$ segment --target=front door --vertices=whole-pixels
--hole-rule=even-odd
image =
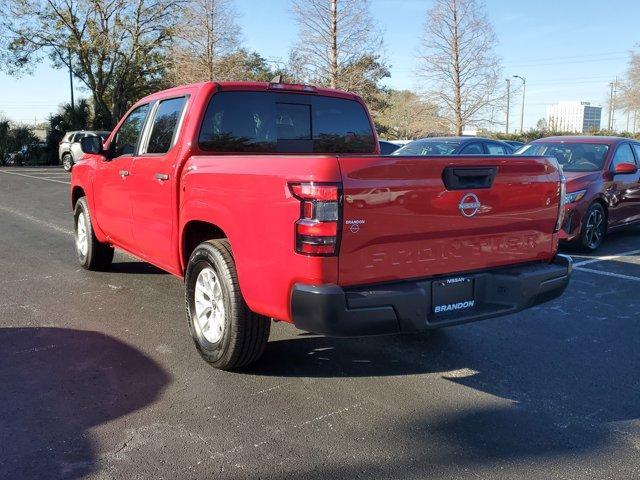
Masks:
[[[633,221],[638,217],[638,209],[640,209],[640,171],[633,174],[615,174],[614,171],[616,165],[623,163],[635,164],[636,160],[630,143],[625,142],[618,145],[613,157],[610,168],[611,174],[613,175],[612,190],[614,197],[609,212],[610,218],[608,223],[612,226],[621,225]]]
[[[137,156],[133,160],[130,181],[133,235],[137,251],[144,258],[152,263],[171,271],[179,271],[177,259],[177,238],[171,237],[176,230],[177,218],[177,195],[176,190],[178,180],[175,175],[177,169],[179,149],[177,142],[180,124],[187,98],[183,97],[160,100],[155,106],[151,115],[150,124]]]
[[[103,160],[99,161],[97,174],[94,181],[94,199],[96,218],[98,225],[112,242],[128,250],[132,249],[131,211],[129,191],[129,177],[134,156],[149,109],[149,104],[138,107],[131,112],[120,126],[108,148],[109,153]]]

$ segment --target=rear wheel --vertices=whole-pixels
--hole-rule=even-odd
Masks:
[[[99,242],[94,233],[92,225],[87,202],[84,196],[77,201],[74,212],[74,230],[75,244],[78,260],[82,267],[88,270],[103,271],[108,269],[112,262],[114,254],[114,249],[110,245]]]
[[[190,332],[197,349],[204,360],[217,368],[227,370],[242,367],[256,361],[262,354],[266,346],[270,330],[270,319],[251,311],[244,300],[239,287],[236,269],[228,240],[213,240],[201,243],[191,255],[185,277],[185,291],[188,323]]]
[[[65,171],[71,171],[73,166],[73,160],[71,154],[68,153],[63,155],[62,160],[62,165]]]
[[[583,223],[579,242],[582,249],[588,252],[592,252],[598,249],[602,243],[607,229],[606,220],[606,215],[604,209],[600,203],[593,203],[586,212]]]

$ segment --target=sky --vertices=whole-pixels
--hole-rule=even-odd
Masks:
[[[487,15],[492,23],[498,40],[497,53],[502,58],[504,78],[521,75],[527,82],[524,122],[525,129],[535,126],[538,120],[546,116],[546,105],[560,101],[587,101],[594,105],[606,105],[612,80],[624,76],[631,48],[640,47],[640,0],[485,0]],[[384,82],[391,88],[422,89],[415,75],[415,64],[427,11],[432,4],[432,0],[371,0],[372,15],[384,34],[384,56],[391,67],[391,77]],[[0,113],[18,122],[32,123],[45,120],[61,103],[69,101],[69,79],[66,71],[52,69],[44,62],[33,74],[17,79],[0,72]],[[297,34],[296,26],[290,13],[289,0],[235,0],[245,46],[272,61],[285,60]],[[519,126],[522,95],[518,91],[511,98],[510,131]],[[627,117],[621,112],[616,112],[616,128],[626,129]],[[88,97],[88,92],[75,80],[76,97]],[[606,127],[608,112],[603,108],[602,126]],[[521,82],[512,78],[512,87]]]

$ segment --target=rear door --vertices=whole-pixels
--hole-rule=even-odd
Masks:
[[[442,156],[426,157],[338,157],[343,179],[343,224],[339,258],[339,282],[343,285],[365,284],[463,272],[549,259],[553,254],[557,240],[553,233],[559,210],[559,174],[555,160],[539,157],[511,157],[497,158]],[[386,203],[379,203],[372,192],[381,187],[390,188],[392,194]],[[456,179],[455,186],[446,175]]]
[[[133,220],[132,227],[136,248],[140,255],[155,264],[171,270],[177,270],[176,260],[177,256],[173,248],[177,243],[172,237],[174,230],[174,224],[177,220],[174,210],[176,203],[176,181],[175,174],[178,157],[177,137],[187,100],[186,96],[160,100],[154,105],[149,124],[147,128],[138,154],[133,161],[129,185]]]
[[[80,143],[82,139],[88,135],[85,133],[77,133],[74,138],[72,142],[69,147],[74,163],[81,159],[83,154]]]
[[[96,218],[99,226],[112,241],[123,248],[134,251],[131,224],[131,208],[128,182],[132,163],[150,108],[149,104],[144,104],[134,109],[122,123],[114,136],[109,148],[111,158],[98,161],[96,174],[93,187]]]

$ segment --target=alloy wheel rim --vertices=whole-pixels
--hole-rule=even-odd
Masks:
[[[598,246],[601,242],[604,234],[604,217],[601,211],[597,209],[592,211],[587,220],[586,229],[586,237],[587,243],[590,248],[594,248]]]
[[[218,276],[214,270],[209,267],[205,267],[198,275],[196,280],[194,292],[195,308],[195,320],[194,324],[199,334],[206,340],[211,343],[215,343],[221,340],[224,333],[225,323],[225,311],[221,283]]]
[[[87,228],[86,223],[85,216],[82,212],[78,217],[76,227],[76,244],[78,251],[83,255],[81,256],[86,256],[88,249],[88,241]]]

